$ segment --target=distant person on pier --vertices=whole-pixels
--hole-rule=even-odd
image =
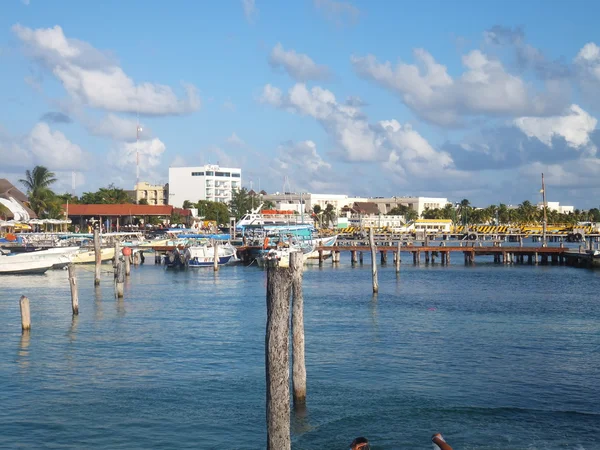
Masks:
[[[434,445],[434,450],[453,450],[451,446],[447,443],[446,442],[441,434],[442,433],[437,433],[432,436],[432,442]]]
[[[357,438],[353,440],[350,446],[350,450],[370,450],[370,447],[368,439],[364,437],[357,437]]]

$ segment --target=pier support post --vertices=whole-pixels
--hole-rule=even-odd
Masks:
[[[538,252],[535,252],[534,255],[534,265],[538,265]]]
[[[359,253],[359,261],[362,266],[363,263],[363,253],[361,250]]]
[[[318,256],[319,266],[322,266],[324,258],[323,257],[323,250],[318,250]]]
[[[115,236],[114,247],[113,267],[114,268],[116,268],[118,263],[120,259],[120,243],[116,237]]]
[[[369,233],[369,239],[371,250],[371,255],[372,275],[373,293],[378,293],[378,279],[376,259],[376,255],[377,249],[375,245],[373,227],[371,227]]]
[[[528,264],[531,265],[533,264],[532,257],[532,255],[530,254],[528,254]]]
[[[219,269],[219,256],[218,249],[219,245],[218,240],[215,239],[213,245],[214,254],[213,269],[216,273]]]
[[[446,253],[446,265],[450,265],[451,259],[451,253],[452,252],[448,251]]]
[[[29,299],[25,296],[21,296],[19,301],[20,305],[20,312],[21,318],[22,332],[30,331],[31,327],[30,304]]]
[[[131,270],[131,253],[124,255],[125,269],[125,276],[128,277],[130,276]],[[158,254],[156,254],[155,257],[155,264],[156,262],[156,258]],[[158,256],[159,260],[159,264],[160,262],[160,256]]]
[[[417,252],[415,251],[412,252],[413,256],[413,265],[417,265]]]
[[[395,261],[395,269],[396,273],[399,273],[400,271],[401,259],[401,255],[400,251],[401,247],[401,243],[399,240],[397,243],[397,249],[395,255],[396,256]]]
[[[441,264],[442,266],[446,265],[446,254],[447,252],[442,251],[441,254]]]
[[[99,229],[95,227],[94,232],[94,236],[93,240],[94,242],[95,264],[95,270],[94,285],[96,286],[100,285],[101,263],[101,257],[100,238]]]
[[[424,254],[425,252],[425,261],[426,265],[429,265],[430,263],[430,255],[429,251],[425,251]]]
[[[115,270],[115,296],[118,298],[124,298],[124,290],[125,272],[124,261],[118,260],[116,269]]]
[[[267,316],[265,342],[266,403],[267,443],[267,450],[291,450],[290,420],[289,365],[290,290],[291,286],[290,270],[276,267],[273,262],[267,262]]]
[[[351,253],[351,261],[352,265],[355,265],[357,262],[357,252],[354,250],[352,250]]]
[[[295,407],[300,407],[306,404],[306,378],[305,355],[305,341],[303,311],[303,290],[302,286],[303,272],[303,261],[304,255],[300,252],[294,252],[290,254],[290,268],[292,280],[292,372],[293,402]]]
[[[73,264],[68,264],[68,275],[70,287],[71,296],[72,312],[73,315],[79,315],[78,298],[78,293],[77,280],[75,274],[75,270]]]
[[[387,253],[384,249],[383,251],[380,251],[380,256],[382,266],[383,265],[387,263]]]

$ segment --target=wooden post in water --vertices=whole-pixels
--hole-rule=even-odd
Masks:
[[[359,261],[361,265],[363,264],[364,256],[363,257],[363,253],[361,250],[359,253]]]
[[[113,268],[117,269],[116,268],[120,259],[120,244],[117,238],[115,238],[114,246],[114,250],[113,267]]]
[[[75,270],[73,264],[68,264],[68,275],[71,293],[72,313],[74,315],[79,315],[78,300],[78,293],[77,280],[75,274]]]
[[[429,251],[425,251],[425,262],[428,266],[430,263],[430,255]]]
[[[116,267],[115,272],[115,296],[118,298],[124,298],[124,292],[125,270],[125,265],[124,261],[119,260]]]
[[[131,253],[124,255],[125,269],[125,276],[128,277],[130,276],[131,270]],[[156,261],[156,254],[155,256],[155,263]]]
[[[289,338],[290,316],[290,295],[291,279],[290,270],[276,267],[274,263],[269,260],[267,268],[267,317],[265,343],[266,386],[267,450],[291,450],[289,384]]]
[[[357,262],[357,252],[354,250],[352,250],[351,253],[351,261],[352,265],[355,265]]]
[[[395,262],[395,269],[396,273],[400,273],[401,255],[400,251],[401,247],[401,243],[399,240],[397,243],[396,257]]]
[[[219,263],[218,246],[218,242],[215,238],[214,242],[213,247],[214,245],[214,261],[213,268],[216,273],[219,269]]]
[[[99,229],[95,227],[94,232],[94,241],[95,263],[95,272],[94,285],[97,286],[100,284],[101,262],[101,257],[100,238]]]
[[[25,296],[21,296],[19,301],[20,305],[21,323],[23,332],[31,330],[30,304],[29,299]]]
[[[374,240],[374,236],[373,227],[371,227],[369,233],[369,239],[371,250],[371,255],[372,275],[373,293],[378,293],[378,284],[377,265],[376,261],[377,251]]]
[[[306,404],[306,382],[305,349],[304,322],[303,315],[303,290],[302,286],[303,272],[303,263],[304,255],[300,252],[294,252],[290,254],[290,267],[292,282],[292,366],[292,372],[293,402],[295,407],[302,406]]]

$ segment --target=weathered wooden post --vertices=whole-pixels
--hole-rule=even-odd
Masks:
[[[400,271],[401,259],[401,255],[400,251],[401,247],[401,243],[399,240],[397,243],[396,257],[395,262],[395,269],[396,273],[399,273]]]
[[[369,239],[371,250],[371,255],[372,275],[373,293],[377,293],[378,291],[377,261],[376,259],[377,255],[377,249],[375,245],[374,238],[373,228],[371,226],[369,234]]]
[[[95,272],[94,285],[97,286],[100,284],[101,264],[101,257],[100,238],[99,229],[95,227],[94,232],[94,237],[93,239],[94,243],[95,263]]]
[[[21,296],[19,301],[20,305],[20,309],[22,329],[23,332],[31,330],[30,304],[29,299],[25,296]]]
[[[291,450],[289,384],[289,349],[290,303],[291,274],[289,269],[276,267],[274,260],[269,262],[267,268],[267,317],[265,343],[266,397],[267,445],[267,450]]]
[[[125,272],[124,261],[119,260],[116,267],[115,272],[115,296],[118,298],[124,298],[124,290]]]
[[[359,261],[361,265],[363,264],[364,256],[363,257],[363,253],[361,250],[359,253]]]
[[[304,257],[301,252],[294,252],[290,254],[290,267],[292,282],[291,288],[292,292],[292,371],[293,402],[295,407],[305,405],[306,401],[306,378],[305,355],[305,342],[303,312],[303,290],[302,286],[303,272],[303,261]]]
[[[113,268],[117,269],[116,268],[120,259],[120,244],[117,238],[115,238],[114,246],[114,250],[113,267]]]
[[[124,254],[125,270],[125,276],[128,277],[130,276],[131,270],[131,251],[129,252],[126,253],[128,254]],[[155,260],[156,262],[156,258],[155,256]]]
[[[77,280],[75,274],[75,270],[73,264],[68,264],[68,275],[71,293],[72,313],[74,315],[78,315],[79,311],[78,306],[78,293]]]
[[[430,255],[429,251],[425,251],[425,262],[428,266],[430,263]]]
[[[216,273],[219,269],[219,263],[218,246],[218,242],[215,238],[213,246],[214,248],[214,257],[213,268]]]
[[[351,253],[351,261],[352,265],[355,265],[357,262],[357,252],[354,250],[352,250]]]

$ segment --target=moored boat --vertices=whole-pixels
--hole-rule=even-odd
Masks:
[[[78,264],[95,263],[95,253],[93,249],[91,251],[88,249],[84,249],[79,252],[72,255],[71,260],[73,264]],[[114,248],[101,248],[101,260],[102,262],[110,260],[114,258]]]
[[[8,255],[0,254],[0,275],[36,274],[42,274],[51,269],[54,263],[54,258],[34,257],[30,254],[14,254]]]

